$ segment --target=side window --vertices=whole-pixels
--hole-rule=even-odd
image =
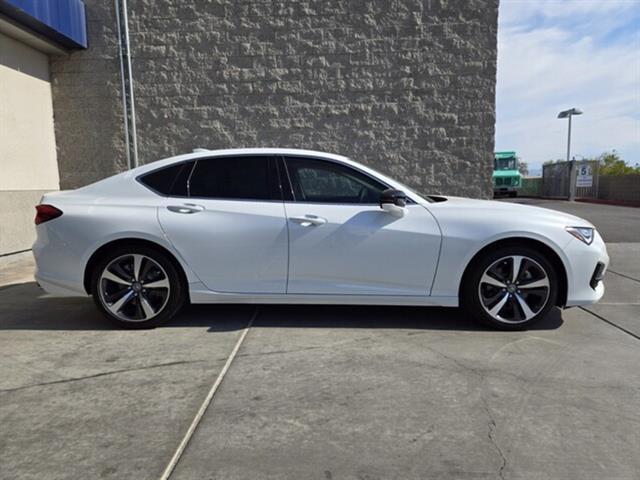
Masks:
[[[187,196],[187,181],[190,173],[193,166],[194,162],[183,162],[166,167],[152,172],[143,176],[140,180],[142,183],[159,194],[169,196]]]
[[[351,204],[375,204],[379,202],[381,192],[388,188],[388,187],[374,179],[347,166],[328,161],[296,157],[287,157],[286,162],[296,201],[305,202]]]
[[[282,200],[274,158],[266,156],[230,156],[198,160],[189,182],[190,197],[225,199],[266,200]]]

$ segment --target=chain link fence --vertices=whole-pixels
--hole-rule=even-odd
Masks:
[[[541,178],[524,178],[520,194],[526,196],[565,199],[569,198],[571,181],[576,183],[576,199],[587,199],[630,203],[640,205],[640,174],[632,174],[616,176],[610,175],[601,175],[599,161],[583,161],[576,163],[575,175],[571,179],[571,162],[559,162],[543,166],[543,174]]]

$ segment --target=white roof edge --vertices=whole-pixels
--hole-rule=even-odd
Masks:
[[[302,156],[326,158],[348,163],[351,161],[346,157],[334,154],[323,152],[310,150],[287,148],[241,148],[210,150],[203,148],[194,148],[192,152],[169,157],[151,162],[138,167],[127,172],[134,172],[135,175],[178,161],[188,160],[214,156],[239,155],[257,155],[261,154],[268,155],[298,155]]]
[[[182,156],[191,156],[195,154],[214,155],[214,156],[225,155],[267,154],[272,155],[276,154],[285,155],[296,155],[315,156],[345,160],[349,159],[343,156],[326,152],[302,149],[271,147],[256,147],[254,148],[242,148],[220,149],[216,149],[196,148],[190,153],[175,156],[170,158],[184,157]]]

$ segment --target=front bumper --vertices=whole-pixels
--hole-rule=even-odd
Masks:
[[[605,287],[602,280],[609,264],[609,258],[604,242],[596,230],[594,240],[590,246],[576,239],[572,239],[564,250],[568,260],[567,271],[567,297],[566,306],[576,306],[593,304],[599,301],[605,293]]]

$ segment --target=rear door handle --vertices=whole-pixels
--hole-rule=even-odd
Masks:
[[[172,205],[165,207],[170,211],[177,213],[184,214],[191,214],[200,212],[206,209],[201,205],[192,204],[188,204],[178,205]]]
[[[290,217],[290,220],[294,222],[299,224],[304,227],[314,226],[318,226],[323,225],[327,223],[327,219],[314,215],[306,215],[302,217]]]

